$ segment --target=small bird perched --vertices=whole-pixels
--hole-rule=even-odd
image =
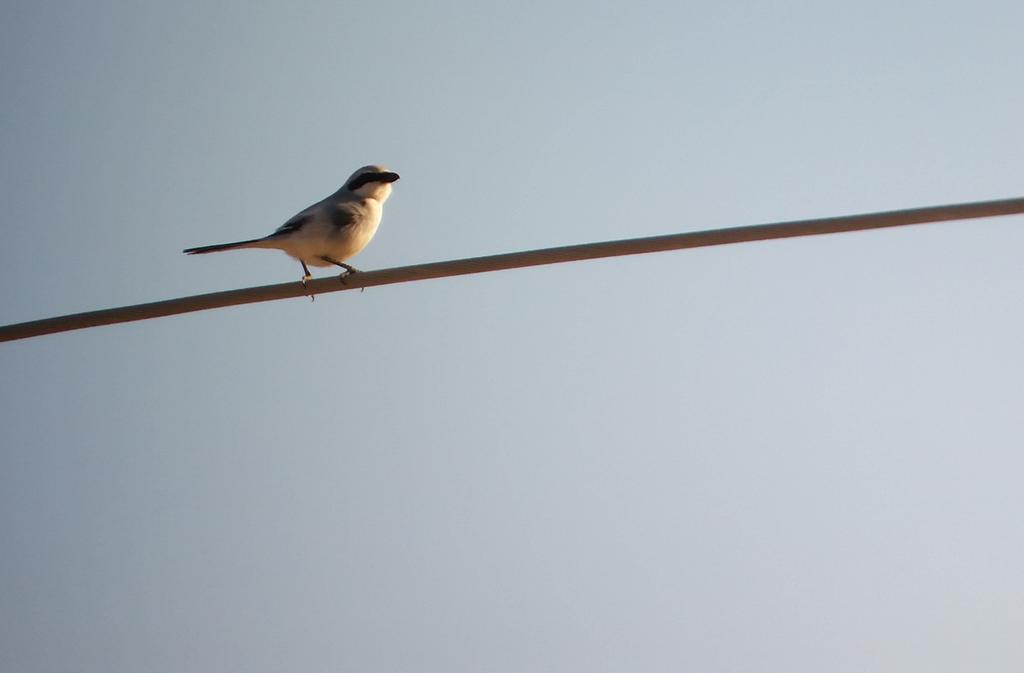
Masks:
[[[299,261],[304,271],[303,284],[312,278],[307,265],[318,267],[338,266],[343,268],[341,279],[358,270],[344,262],[359,253],[370,241],[376,232],[382,216],[383,204],[391,194],[393,182],[399,180],[399,175],[381,166],[369,165],[358,169],[338,191],[294,216],[268,236],[250,240],[184,249],[185,254],[202,254],[234,249],[253,248],[279,249]]]

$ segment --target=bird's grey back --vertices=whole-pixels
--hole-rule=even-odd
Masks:
[[[342,186],[339,190],[317,203],[300,212],[279,227],[270,236],[275,237],[291,233],[314,220],[319,220],[329,224],[333,227],[339,229],[355,223],[368,214],[367,208],[362,198]]]

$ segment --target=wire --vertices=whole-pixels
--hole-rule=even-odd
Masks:
[[[342,283],[335,277],[314,279],[305,286],[296,282],[240,289],[68,315],[0,327],[0,341],[9,341],[85,328],[154,318],[230,306],[429,279],[591,259],[794,237],[821,235],[965,219],[1007,215],[1024,213],[1024,197],[1018,198],[776,223],[575,245],[431,263],[356,273]]]

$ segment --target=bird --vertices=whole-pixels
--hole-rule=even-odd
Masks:
[[[203,254],[228,250],[256,248],[281,250],[301,263],[304,274],[301,281],[304,285],[312,278],[308,266],[323,267],[337,266],[343,269],[339,277],[343,283],[347,276],[359,270],[345,262],[361,252],[374,236],[381,221],[383,205],[392,192],[392,184],[399,179],[399,175],[380,165],[367,165],[356,170],[341,188],[329,196],[296,214],[272,233],[262,238],[189,248],[182,251],[187,255]]]

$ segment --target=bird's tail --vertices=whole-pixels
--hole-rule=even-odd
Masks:
[[[256,244],[262,243],[265,239],[253,239],[249,240],[190,248],[183,250],[183,253],[191,255],[194,254],[202,254],[227,250],[251,247],[263,247]]]

